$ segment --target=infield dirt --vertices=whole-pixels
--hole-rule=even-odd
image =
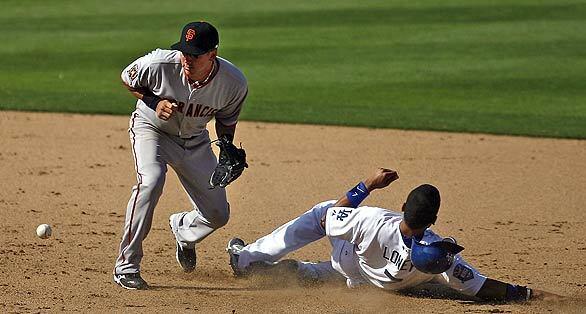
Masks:
[[[0,112],[0,291],[0,312],[217,312],[221,313],[376,312],[583,312],[586,308],[586,214],[586,141],[355,128],[240,122],[236,138],[247,150],[250,168],[227,190],[232,210],[230,223],[198,245],[198,267],[192,275],[183,273],[174,259],[175,244],[167,224],[169,214],[189,207],[189,202],[174,173],[170,170],[163,195],[155,212],[152,230],[144,243],[143,276],[153,288],[147,291],[127,291],[112,283],[111,274],[123,228],[125,209],[135,177],[127,130],[128,117],[10,112]],[[238,279],[232,276],[224,248],[227,241],[235,235],[251,242],[323,200],[334,199],[381,166],[397,169],[401,178],[389,188],[373,193],[364,203],[399,210],[405,196],[414,187],[425,182],[435,184],[442,193],[441,215],[433,229],[442,235],[455,237],[464,246],[463,257],[491,277],[573,297],[575,300],[561,303],[497,304],[471,302],[449,293],[443,298],[430,289],[421,296],[407,296],[371,289],[349,290],[343,285],[303,287],[290,280]],[[329,242],[322,239],[289,257],[307,260],[325,260],[329,258]],[[36,237],[35,229],[41,222],[53,226],[53,236],[45,241]]]

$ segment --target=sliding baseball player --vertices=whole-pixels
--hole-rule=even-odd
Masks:
[[[347,286],[351,288],[366,285],[397,291],[435,280],[464,294],[485,300],[508,301],[523,301],[560,297],[553,294],[519,285],[511,284],[488,278],[464,260],[460,253],[464,249],[452,238],[443,238],[428,228],[436,222],[440,204],[440,193],[434,186],[427,184],[421,185],[410,192],[403,206],[403,213],[367,206],[357,207],[374,190],[383,188],[399,178],[396,171],[381,168],[375,174],[359,184],[337,201],[321,202],[297,218],[281,226],[269,234],[247,245],[239,238],[230,239],[227,249],[230,256],[230,264],[236,276],[244,276],[266,272],[282,266],[294,270],[302,281],[323,281],[337,278],[346,280]],[[332,246],[331,260],[327,262],[314,263],[291,260],[281,260],[285,255],[323,237],[328,237]]]

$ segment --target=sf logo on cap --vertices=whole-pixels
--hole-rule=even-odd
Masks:
[[[191,40],[195,37],[196,33],[197,32],[193,29],[188,29],[185,35],[186,41],[190,41]]]

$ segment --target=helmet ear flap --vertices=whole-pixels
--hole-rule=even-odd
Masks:
[[[430,244],[428,245],[430,246],[439,248],[444,250],[449,253],[455,254],[460,253],[463,249],[464,251],[464,247],[452,242],[441,240],[443,241],[437,241]]]
[[[456,243],[445,241],[437,241],[427,245],[420,242],[413,238],[411,249],[411,261],[415,268],[422,272],[432,274],[438,274],[447,271],[452,265],[456,254],[462,251],[464,248]]]

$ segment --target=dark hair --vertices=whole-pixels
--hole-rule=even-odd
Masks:
[[[417,229],[425,227],[430,224],[435,223],[440,205],[440,194],[437,188],[428,184],[423,184],[416,188],[410,192],[405,203],[404,214],[404,219],[409,228],[413,229]]]

